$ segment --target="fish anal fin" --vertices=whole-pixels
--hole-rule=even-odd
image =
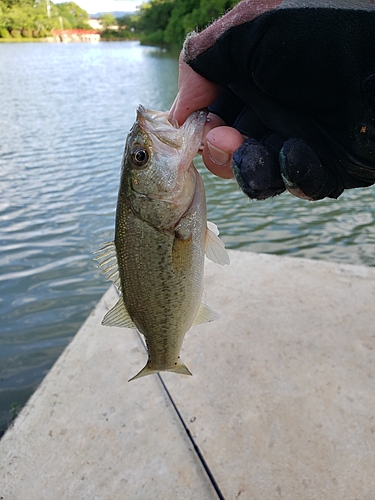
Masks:
[[[204,303],[202,302],[199,309],[196,317],[193,324],[194,325],[200,324],[213,321],[219,318],[219,315],[211,308]]]
[[[215,263],[222,265],[226,265],[230,263],[229,256],[222,241],[218,236],[219,232],[217,226],[211,222],[207,222],[207,226],[205,242],[205,247],[206,257]]]
[[[136,329],[136,326],[132,320],[126,308],[122,296],[120,298],[113,308],[108,311],[105,315],[102,321],[102,325],[107,326],[125,327],[128,328]]]

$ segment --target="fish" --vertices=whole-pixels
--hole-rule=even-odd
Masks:
[[[191,375],[190,371],[181,359],[180,352],[185,335],[193,325],[215,320],[219,317],[209,306],[202,302],[205,255],[213,261],[222,265],[229,264],[229,257],[215,224],[207,222],[205,190],[202,178],[192,162],[200,147],[207,113],[203,111],[197,111],[190,115],[182,126],[169,121],[167,112],[151,110],[139,105],[136,112],[136,119],[127,137],[123,156],[116,212],[114,241],[105,243],[96,253],[96,259],[107,279],[113,281],[119,292],[119,300],[104,316],[102,325],[136,329],[144,336],[148,353],[146,365],[129,381],[154,373],[165,371]]]

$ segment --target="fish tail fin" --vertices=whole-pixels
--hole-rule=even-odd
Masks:
[[[139,378],[155,373],[156,373],[160,370],[157,370],[149,368],[148,362],[142,370],[141,370],[134,376],[128,380],[128,382],[132,381],[138,378]]]
[[[127,381],[129,382],[134,380],[151,374],[160,372],[161,371],[167,371],[185,375],[192,375],[192,374],[185,364],[184,364],[179,358],[174,367],[167,369],[162,370],[154,369],[150,368],[148,362],[144,367],[144,368],[133,377]]]

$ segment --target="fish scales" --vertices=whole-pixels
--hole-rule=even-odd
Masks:
[[[126,216],[127,211],[120,206],[120,215],[117,225],[125,229],[117,233],[115,243],[119,257],[119,266],[123,296],[127,309],[137,328],[145,337],[151,362],[156,366],[171,366],[180,350],[183,338],[180,332],[185,333],[193,323],[199,306],[197,299],[201,293],[200,276],[203,272],[203,253],[198,246],[203,247],[203,243],[199,244],[191,238],[186,241],[179,240],[173,235],[163,233],[141,220]],[[153,336],[146,336],[149,331],[156,332]],[[176,245],[180,247],[179,251],[173,250]],[[175,242],[181,241],[181,245]]]
[[[206,249],[213,259],[222,264],[228,263],[228,256],[214,229],[207,229],[205,190],[202,178],[193,165],[192,160],[200,145],[205,117],[203,112],[197,113],[187,121],[186,128],[174,128],[166,119],[167,114],[148,110],[140,106],[137,113],[137,120],[128,136],[124,155],[116,215],[114,244],[108,242],[97,258],[105,272],[110,272],[121,293],[118,303],[103,318],[103,324],[110,326],[121,326],[134,327],[144,335],[148,352],[148,359],[145,367],[132,379],[160,371],[172,371],[184,374],[191,374],[180,358],[180,351],[185,334],[193,324],[216,319],[217,315],[209,307],[202,303],[204,260]],[[104,262],[116,257],[117,267],[105,268]]]

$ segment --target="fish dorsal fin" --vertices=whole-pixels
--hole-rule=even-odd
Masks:
[[[111,326],[124,327],[129,328],[136,329],[136,326],[132,320],[126,308],[121,296],[120,298],[113,308],[108,311],[104,317],[102,321],[102,325],[107,326]]]
[[[112,280],[113,282],[120,291],[121,293],[121,285],[119,271],[118,266],[117,253],[116,248],[114,242],[107,242],[102,245],[100,249],[93,253],[97,255],[93,259],[99,262],[98,267],[102,268],[102,273],[107,275],[107,281]]]
[[[204,303],[202,302],[199,309],[196,317],[193,324],[195,325],[199,324],[213,321],[219,318],[219,315],[211,308]]]
[[[214,223],[207,221],[207,227],[205,243],[205,247],[206,257],[215,263],[222,265],[226,265],[230,263],[229,256],[221,239],[218,237],[219,231],[217,227]]]

